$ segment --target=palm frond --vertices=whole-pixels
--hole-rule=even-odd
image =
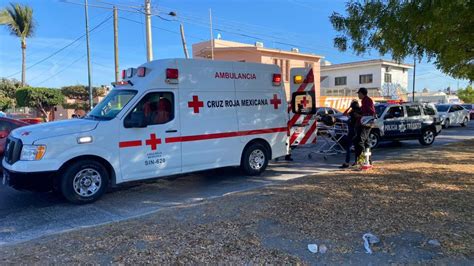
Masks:
[[[5,15],[9,17],[9,19],[6,19],[6,23],[10,29],[12,35],[17,36],[21,38],[26,38],[31,37],[34,32],[35,24],[33,20],[33,10],[27,5],[23,6],[19,4],[10,3],[10,7],[8,7],[3,11]]]

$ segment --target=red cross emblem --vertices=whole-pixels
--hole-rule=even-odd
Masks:
[[[306,107],[309,102],[306,98],[306,96],[304,96],[302,100],[300,102],[303,106],[303,108],[307,108]]]
[[[188,106],[189,108],[193,108],[194,113],[199,113],[199,108],[204,107],[204,105],[203,101],[199,101],[199,100],[198,96],[193,96],[193,101],[188,102]]]
[[[274,94],[273,97],[273,99],[270,99],[270,103],[274,105],[274,109],[278,109],[279,104],[281,104],[281,99],[279,99],[277,94]]]
[[[147,144],[145,145],[150,145],[152,150],[156,150],[158,145],[161,144],[161,139],[157,139],[155,133],[151,133],[153,134],[150,134],[150,139],[147,139],[145,143]]]

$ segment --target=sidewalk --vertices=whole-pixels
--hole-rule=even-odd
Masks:
[[[354,264],[381,263],[474,263],[474,140],[428,149],[384,162],[376,162],[375,169],[369,172],[361,172],[350,170],[312,176],[289,181],[279,185],[229,195],[220,198],[165,210],[137,219],[45,237],[13,246],[3,246],[0,251],[0,260],[4,263],[175,263],[183,264],[219,262],[248,263],[288,263],[323,264],[350,263]],[[361,235],[368,232],[377,235],[382,241],[373,248],[373,255],[365,254]],[[308,251],[307,244],[327,245],[328,251],[324,254],[314,254]],[[428,244],[428,240],[438,240],[441,246]]]

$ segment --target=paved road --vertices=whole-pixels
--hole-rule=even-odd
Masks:
[[[11,244],[36,238],[41,236],[122,220],[155,212],[161,209],[195,204],[207,199],[276,183],[315,173],[322,173],[335,170],[342,161],[342,155],[331,156],[326,160],[319,155],[309,159],[306,155],[313,149],[305,148],[294,151],[295,162],[278,161],[271,164],[263,176],[257,177],[244,177],[237,168],[225,168],[153,181],[131,184],[108,193],[99,201],[93,204],[82,206],[71,205],[61,198],[51,193],[41,193],[19,192],[4,186],[0,186],[0,245]],[[380,148],[375,151],[374,160],[381,160],[408,152],[420,152],[431,147],[423,147],[416,141],[407,141],[400,143],[383,143]],[[436,140],[434,146],[438,146],[474,137],[474,121],[466,128],[456,127],[444,130]]]

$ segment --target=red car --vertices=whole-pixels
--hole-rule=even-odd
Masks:
[[[29,125],[28,123],[18,120],[7,118],[0,118],[0,163],[3,158],[5,145],[6,140],[11,131],[16,128]],[[1,171],[1,166],[0,169]]]
[[[43,120],[40,118],[19,118],[18,120],[25,122],[29,124],[35,124],[42,123]]]

